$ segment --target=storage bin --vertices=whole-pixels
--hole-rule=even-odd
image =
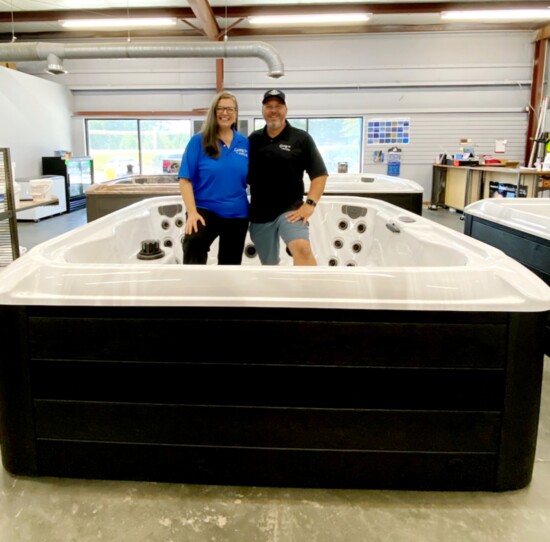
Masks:
[[[29,181],[30,193],[34,201],[45,201],[52,198],[51,193],[52,183],[50,179],[34,179]]]

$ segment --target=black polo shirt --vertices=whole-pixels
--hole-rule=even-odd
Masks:
[[[292,127],[286,120],[286,125],[282,132],[274,138],[269,137],[266,127],[252,133],[249,137],[250,143],[248,181],[251,196],[250,215],[251,222],[262,223],[274,221],[281,213],[299,208],[303,201],[304,189],[303,175],[306,170],[311,179],[319,176],[328,174],[323,160],[313,139],[306,131]]]

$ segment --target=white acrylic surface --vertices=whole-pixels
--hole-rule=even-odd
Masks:
[[[185,266],[181,264],[182,206],[181,196],[166,196],[141,201],[35,247],[0,272],[0,304],[38,305],[205,306],[301,307],[358,309],[423,310],[550,311],[550,290],[542,280],[499,250],[381,200],[348,196],[324,196],[311,220],[311,241],[319,267],[294,267],[282,247],[280,266],[261,266],[256,258],[244,257],[242,266],[214,266],[217,247],[212,247],[209,266]],[[173,247],[163,246],[165,257],[151,261],[138,260],[136,256],[144,239],[157,239],[164,245],[167,240]],[[170,216],[160,214],[159,209],[179,212]]]
[[[524,198],[496,199],[492,198],[477,201],[469,205],[464,209],[464,213],[491,221],[525,233],[531,234],[543,239],[550,240],[550,199],[544,198]]]
[[[414,181],[399,177],[367,172],[368,173],[356,174],[347,173],[345,174],[337,174],[331,173],[328,178],[324,194],[339,193],[353,194],[384,193],[423,193],[423,187]],[[306,173],[304,177],[305,188],[306,192],[309,190],[310,180]]]

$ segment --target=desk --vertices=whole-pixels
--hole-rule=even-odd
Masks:
[[[30,200],[26,200],[20,201],[16,208],[16,213],[22,211],[38,207],[50,205],[57,205],[59,202],[58,198],[53,197],[43,201]]]
[[[520,187],[526,186],[526,197],[537,197],[539,190],[539,173],[533,168],[511,168],[491,166],[457,166],[434,164],[433,169],[432,195],[430,209],[436,209],[440,207],[450,207],[462,211],[466,206],[475,201],[490,197],[490,182],[498,182],[515,186],[515,197],[525,197],[520,192]]]
[[[21,203],[26,203],[18,208],[17,221],[32,221],[36,222],[43,218],[65,213],[68,208],[68,198],[67,200],[65,177],[58,175],[50,175],[48,176],[42,176],[37,179],[51,180],[51,188],[50,197],[57,201],[54,203],[50,201],[46,204],[39,205],[35,205],[32,198],[32,191],[30,185],[32,178],[26,178],[18,179],[17,181],[21,189]]]

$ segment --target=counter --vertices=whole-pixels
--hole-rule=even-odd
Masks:
[[[481,199],[493,197],[495,193],[502,197],[538,197],[538,172],[532,168],[511,168],[492,166],[457,166],[434,164],[433,169],[432,195],[430,208],[434,210],[440,207],[447,207],[462,211],[468,204]]]

